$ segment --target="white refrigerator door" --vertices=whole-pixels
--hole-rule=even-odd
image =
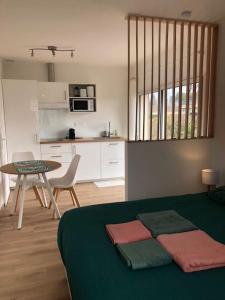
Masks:
[[[7,163],[7,149],[5,131],[5,124],[4,109],[2,93],[2,84],[0,81],[0,164],[1,166]],[[5,174],[1,173],[0,174],[0,208],[4,205],[6,205],[8,200],[10,190],[9,187],[9,176]]]
[[[4,107],[5,115],[5,120],[7,143],[7,147],[8,161],[11,162],[13,152],[32,151],[36,159],[40,159],[39,127],[38,114],[37,89],[37,82],[30,80],[2,80],[3,92]]]

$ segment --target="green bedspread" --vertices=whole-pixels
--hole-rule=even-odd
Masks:
[[[188,220],[185,218],[179,215],[176,211],[172,210],[165,210],[167,211],[163,211],[151,213],[140,214],[136,217],[138,218],[142,221],[145,226],[150,229],[153,236],[156,237],[161,234],[167,234],[176,233],[194,230],[198,228]]]
[[[206,194],[197,194],[195,195],[190,195],[147,200],[143,200],[121,203],[91,206],[78,209],[74,209],[65,213],[60,222],[58,232],[58,244],[67,273],[73,300],[202,300],[225,299],[225,268],[222,268],[187,274],[183,272],[175,263],[156,268],[133,271],[125,266],[118,254],[116,249],[112,244],[105,230],[105,224],[128,222],[136,218],[137,214],[151,212],[166,210],[175,210],[182,216],[186,218],[205,231],[215,239],[225,244],[225,207],[211,201]]]
[[[170,255],[156,239],[151,239],[135,242],[123,244],[119,244],[116,246],[120,255],[121,255],[122,260],[126,263],[128,267],[130,267],[134,270],[156,267],[166,265],[172,262],[172,258]]]

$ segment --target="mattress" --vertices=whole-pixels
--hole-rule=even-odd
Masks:
[[[133,271],[123,263],[105,231],[105,224],[126,222],[134,220],[138,214],[143,213],[173,209],[213,237],[216,240],[225,244],[225,207],[215,203],[204,193],[199,194],[151,199],[84,207],[67,211],[60,220],[58,231],[58,244],[62,259],[65,266],[72,296],[74,300],[178,300],[200,300],[225,299],[225,268],[216,269],[192,273],[184,273],[175,263],[156,268]]]

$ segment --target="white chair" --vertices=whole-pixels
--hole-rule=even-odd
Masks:
[[[57,201],[60,192],[64,190],[65,190],[69,191],[74,205],[77,205],[77,207],[81,207],[80,206],[74,187],[76,183],[76,174],[78,166],[80,159],[81,156],[77,154],[73,158],[71,163],[66,173],[63,177],[49,179],[48,181],[53,189],[53,194],[55,197],[55,201]],[[51,203],[50,201],[49,208],[51,208]]]
[[[44,191],[43,186],[44,188],[44,183],[40,177],[39,175],[29,175],[27,179],[27,189],[32,188],[34,192],[37,199],[40,203],[42,207],[47,207],[47,202]],[[12,162],[16,162],[25,161],[35,160],[34,156],[32,152],[14,152],[12,155]],[[20,190],[22,183],[21,183],[19,187],[18,194],[17,194],[15,210],[17,209],[17,205],[19,196]],[[38,188],[41,188],[42,198],[41,197]],[[11,180],[15,182],[16,182],[16,179],[12,178]],[[43,202],[42,200],[43,198]]]

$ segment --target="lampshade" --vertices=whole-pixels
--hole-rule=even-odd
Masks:
[[[206,185],[216,185],[219,181],[219,172],[217,170],[209,169],[205,169],[203,170],[202,171],[202,183]]]

